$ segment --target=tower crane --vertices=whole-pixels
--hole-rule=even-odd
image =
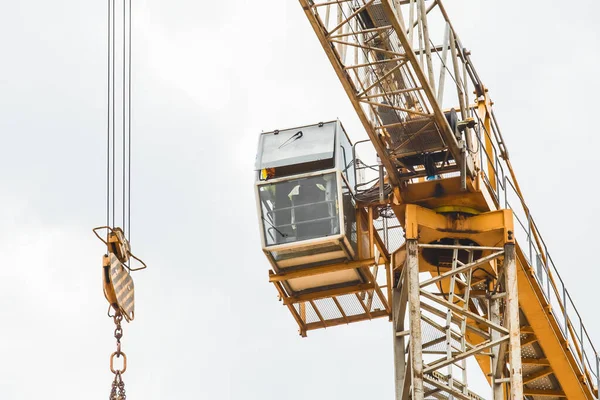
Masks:
[[[487,90],[440,0],[298,0],[370,140],[352,144],[339,120],[260,134],[256,162],[256,195],[263,250],[270,264],[269,279],[299,327],[300,334],[307,337],[308,331],[385,317],[392,322],[396,399],[598,399],[600,359],[522,193]],[[468,382],[467,362],[474,359],[490,384],[489,394],[475,393]],[[358,154],[372,149],[376,151],[378,163],[370,166]]]

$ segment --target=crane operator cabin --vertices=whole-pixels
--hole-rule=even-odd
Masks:
[[[260,134],[256,163],[256,191],[259,220],[262,231],[262,248],[275,271],[295,271],[320,265],[354,260],[357,252],[356,214],[353,196],[357,180],[356,172],[353,166],[353,147],[340,121],[334,121],[284,130]],[[324,276],[292,279],[286,282],[286,290],[294,295],[328,287],[342,287],[364,282],[360,270],[350,270],[329,273]]]

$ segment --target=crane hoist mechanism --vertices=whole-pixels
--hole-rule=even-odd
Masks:
[[[114,375],[109,400],[126,400],[125,386],[122,376],[127,370],[127,356],[121,349],[121,339],[123,335],[122,319],[131,322],[135,316],[134,283],[130,272],[145,269],[147,264],[132,254],[130,245],[131,235],[131,84],[131,1],[123,0],[121,15],[117,15],[117,5],[115,0],[108,0],[108,13],[107,46],[108,50],[107,109],[107,130],[106,225],[92,229],[94,233],[107,247],[102,263],[102,279],[104,295],[109,304],[108,316],[112,318],[115,325],[114,336],[116,340],[116,350],[110,356],[110,370]],[[121,111],[116,105],[117,79],[122,85]],[[122,41],[117,42],[117,18],[122,24]],[[122,227],[117,227],[118,220],[117,211],[121,211]],[[134,268],[130,263],[135,259],[141,266]],[[117,51],[119,47],[123,50],[120,59]],[[117,176],[117,169],[121,172],[120,183]],[[117,127],[117,120],[122,123],[122,128]],[[102,230],[107,234],[103,239]],[[116,68],[116,64],[123,68]],[[117,164],[118,159],[123,162]],[[120,76],[116,73],[121,70]]]
[[[406,0],[298,0],[370,139],[352,144],[339,120],[260,134],[258,146],[255,189],[263,250],[270,264],[269,279],[299,327],[300,334],[305,337],[309,331],[378,318],[388,318],[392,323],[396,399],[598,399],[600,358],[523,197],[488,92],[451,23],[442,1]],[[467,380],[469,359],[479,366],[490,387],[489,393],[476,394]],[[377,161],[357,156],[374,152]]]

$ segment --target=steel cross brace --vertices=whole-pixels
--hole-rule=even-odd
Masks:
[[[406,241],[406,258],[397,287],[393,291],[393,329],[396,387],[396,399],[423,399],[428,396],[443,398],[449,396],[459,399],[484,399],[469,390],[466,372],[466,359],[477,356],[489,358],[492,397],[484,396],[496,400],[504,400],[506,391],[511,390],[511,398],[522,398],[522,385],[518,311],[518,300],[515,281],[516,277],[515,251],[513,243],[500,248],[487,248],[488,254],[476,260],[472,256],[476,249],[458,245],[454,246],[452,269],[430,279],[422,279],[419,270],[419,244],[414,238]],[[496,263],[498,274],[487,281],[472,279],[474,270],[488,263]],[[481,285],[486,286],[487,296],[470,297],[471,285],[478,286],[478,292],[482,292]],[[468,263],[458,260],[458,250],[470,252]],[[434,350],[445,346],[445,351]]]

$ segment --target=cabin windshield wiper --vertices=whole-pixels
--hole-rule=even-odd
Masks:
[[[302,131],[298,131],[297,133],[292,136],[279,146],[278,149],[280,149],[285,146],[285,145],[290,143],[303,137],[303,133]]]

